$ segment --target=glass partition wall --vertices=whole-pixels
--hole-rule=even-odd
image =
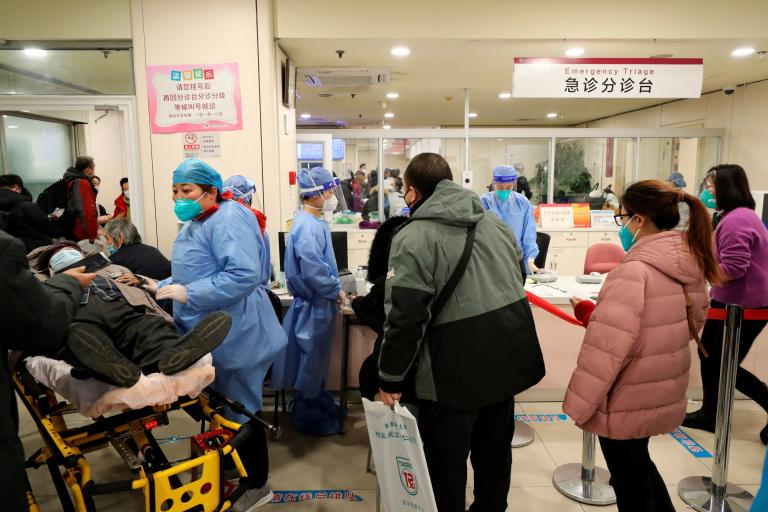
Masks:
[[[325,133],[342,140],[345,149],[343,159],[334,161],[334,172],[343,179],[347,178],[365,162],[369,171],[382,169],[385,175],[395,177],[386,184],[395,193],[402,192],[397,186],[411,158],[422,152],[434,152],[446,158],[453,172],[454,181],[461,184],[466,170],[471,178],[469,187],[480,196],[489,190],[493,168],[500,165],[512,165],[528,182],[532,193],[531,204],[574,203],[589,203],[590,193],[609,189],[619,196],[632,183],[646,179],[668,180],[674,171],[683,174],[688,192],[696,193],[699,182],[709,168],[719,163],[724,129],[653,129],[516,128],[512,129],[471,129],[469,143],[469,169],[465,169],[465,148],[464,131],[459,129],[404,130],[340,130],[324,131],[306,130],[305,133]]]

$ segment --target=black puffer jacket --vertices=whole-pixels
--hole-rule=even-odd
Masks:
[[[46,246],[52,244],[53,227],[49,221],[48,217],[38,205],[29,201],[21,194],[9,189],[3,188],[0,192],[0,211],[4,211],[10,214],[7,232],[20,239],[24,243],[27,253],[38,247]]]
[[[0,230],[0,309],[3,313],[3,331],[0,337],[0,354],[4,359],[9,350],[20,350],[30,354],[54,352],[61,346],[83,293],[76,280],[68,276],[56,276],[43,285],[28,269],[23,242]],[[24,455],[21,443],[18,437],[18,411],[6,363],[0,364],[0,462],[0,510],[26,510]]]

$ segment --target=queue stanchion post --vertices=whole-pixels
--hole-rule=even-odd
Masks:
[[[754,497],[747,491],[727,481],[730,444],[730,432],[737,371],[739,362],[738,357],[742,322],[744,311],[742,306],[728,304],[726,308],[726,314],[721,363],[715,437],[715,452],[711,477],[696,476],[683,479],[678,483],[678,494],[684,502],[695,510],[701,512],[747,512],[750,508]]]
[[[511,444],[512,448],[520,448],[531,444],[535,438],[535,433],[532,427],[527,423],[518,420],[514,420],[514,432]]]
[[[607,470],[596,466],[596,435],[583,430],[582,463],[572,463],[563,465],[556,468],[553,474],[553,483],[557,490],[566,496],[576,501],[590,505],[605,506],[616,503],[615,493],[609,482],[610,474]]]

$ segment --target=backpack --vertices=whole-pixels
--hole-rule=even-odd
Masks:
[[[75,178],[62,178],[46,188],[39,195],[37,199],[37,204],[47,215],[51,215],[57,209],[64,209],[64,211],[58,219],[50,218],[57,236],[68,236],[74,224],[76,213],[70,206],[70,197],[69,184],[73,181],[84,178],[77,177]]]

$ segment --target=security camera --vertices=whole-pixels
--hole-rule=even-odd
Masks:
[[[723,93],[726,95],[730,95],[734,94],[736,87],[737,86],[728,85],[730,86],[725,86],[723,89]]]

